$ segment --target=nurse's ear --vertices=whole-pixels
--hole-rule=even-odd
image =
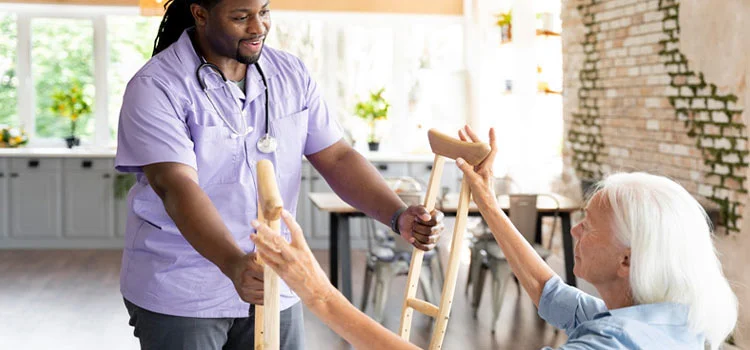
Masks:
[[[207,9],[200,5],[195,3],[190,5],[190,10],[195,21],[196,27],[205,27],[209,15]]]

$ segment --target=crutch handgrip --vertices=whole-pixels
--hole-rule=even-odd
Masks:
[[[480,142],[467,142],[456,139],[440,132],[435,129],[428,130],[428,139],[433,153],[450,159],[463,158],[468,163],[472,165],[477,165],[483,161],[489,154],[491,149],[488,144]]]
[[[258,193],[262,211],[264,219],[268,221],[272,221],[279,220],[283,209],[283,201],[277,185],[273,164],[267,160],[262,160],[257,163],[258,183]]]

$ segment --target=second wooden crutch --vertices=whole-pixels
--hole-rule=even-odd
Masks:
[[[407,287],[403,304],[399,334],[404,339],[409,340],[413,311],[416,310],[435,319],[435,325],[431,339],[429,349],[440,349],[445,335],[456,284],[470,199],[470,190],[468,184],[464,178],[462,181],[446,277],[444,281],[439,307],[430,303],[416,298],[424,251],[414,248],[407,279]],[[468,163],[472,165],[479,165],[490,153],[490,146],[485,143],[464,142],[432,129],[428,132],[429,142],[435,157],[427,189],[424,206],[430,213],[435,207],[436,197],[440,187],[441,179],[445,158],[455,159],[461,157]]]

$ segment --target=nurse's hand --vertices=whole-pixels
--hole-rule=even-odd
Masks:
[[[250,253],[236,259],[231,263],[231,267],[227,275],[232,281],[241,299],[251,304],[262,305],[264,301],[264,297],[263,290],[264,286],[263,279],[263,267],[256,262],[256,253]]]
[[[399,216],[398,220],[399,230],[403,238],[417,248],[424,251],[429,251],[435,247],[444,228],[443,220],[444,214],[438,210],[434,210],[429,214],[424,206],[420,205],[418,206],[411,206]]]
[[[291,243],[287,243],[280,235],[274,232],[266,225],[254,220],[252,225],[258,233],[250,236],[257,247],[257,251],[267,266],[271,267],[302,300],[309,307],[318,302],[327,300],[336,290],[331,284],[307,244],[301,228],[288,211],[284,210],[281,217],[291,232]]]

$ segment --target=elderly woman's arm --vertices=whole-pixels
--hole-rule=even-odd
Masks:
[[[269,227],[256,221],[252,223],[258,233],[250,237],[255,243],[259,254],[265,263],[273,269],[301,299],[310,310],[333,330],[357,349],[373,349],[410,350],[419,349],[388,330],[357,309],[333,287],[307,245],[300,227],[289,213],[284,210],[282,218],[291,231],[292,239],[291,245],[280,236],[272,232]]]
[[[463,173],[465,178],[471,186],[472,196],[498,244],[506,257],[512,270],[537,307],[539,306],[539,302],[546,282],[556,274],[552,270],[535,251],[510,221],[503,211],[498,207],[493,186],[493,176],[492,169],[497,150],[495,139],[494,129],[490,129],[489,133],[491,148],[491,154],[480,164],[473,167],[459,158],[456,163]],[[480,142],[479,138],[467,125],[464,130],[459,130],[459,136],[463,141]]]

